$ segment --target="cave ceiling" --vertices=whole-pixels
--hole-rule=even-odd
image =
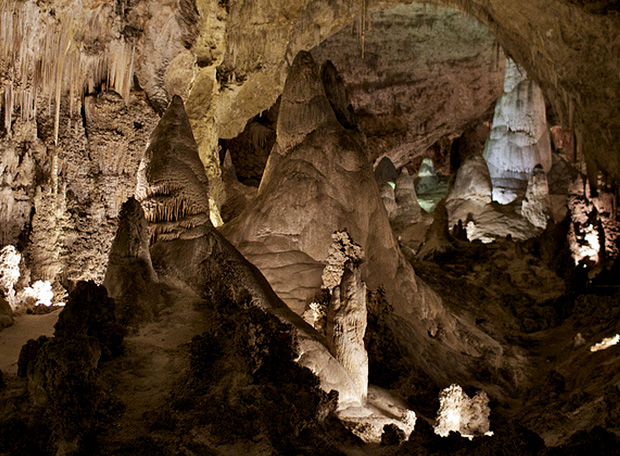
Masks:
[[[619,16],[614,2],[586,4],[580,2],[529,0],[521,2],[510,2],[503,0],[446,0],[437,3],[462,10],[479,20],[493,32],[506,54],[526,69],[529,76],[540,84],[548,101],[564,125],[572,128],[585,155],[592,175],[599,171],[617,180],[620,176],[620,157],[617,152],[617,141],[620,131],[618,108],[620,104],[620,53]],[[222,137],[231,137],[241,129],[246,118],[269,106],[280,92],[289,59],[299,50],[311,48],[319,41],[350,23],[352,17],[360,16],[359,5],[353,5],[353,12],[340,2],[309,2],[296,8],[268,3],[241,2],[230,4],[226,53],[222,62],[239,72],[244,82],[222,97],[228,99],[233,108],[220,118],[219,132]],[[371,9],[394,7],[397,2],[371,3]],[[271,83],[267,88],[261,85],[269,73]],[[244,39],[255,43],[250,48],[243,46]],[[263,88],[259,97],[255,92],[257,85]],[[288,23],[288,33],[280,26]]]

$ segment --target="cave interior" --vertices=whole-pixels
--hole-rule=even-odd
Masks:
[[[0,455],[487,455],[620,455],[620,214],[620,6],[616,0],[439,0],[430,2],[355,0],[116,0],[17,0],[0,4]]]

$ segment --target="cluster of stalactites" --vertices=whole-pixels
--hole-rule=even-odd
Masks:
[[[62,97],[67,96],[70,115],[78,115],[81,108],[81,102],[83,95],[104,84],[119,93],[127,103],[133,80],[135,48],[121,37],[109,41],[95,52],[87,50],[80,37],[86,34],[101,37],[109,36],[108,22],[100,18],[114,13],[112,5],[103,5],[98,8],[83,12],[85,19],[78,22],[88,28],[88,32],[80,29],[73,15],[57,13],[53,16],[37,6],[32,0],[21,3],[5,2],[0,6],[0,68],[7,66],[8,72],[3,88],[4,128],[10,136],[13,117],[17,110],[24,121],[35,119],[37,111],[37,101],[47,101],[49,111],[54,114],[54,140],[58,143],[61,102]]]

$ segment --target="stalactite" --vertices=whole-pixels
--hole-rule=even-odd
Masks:
[[[11,137],[11,128],[13,107],[13,103],[14,99],[13,94],[13,86],[12,82],[5,86],[4,95],[4,107],[5,111],[4,125],[6,130],[9,137]]]
[[[4,92],[5,117],[4,122],[10,135],[10,123],[15,109],[20,107],[22,120],[33,120],[36,115],[36,102],[41,94],[47,99],[49,114],[54,116],[54,143],[58,142],[61,105],[68,96],[69,116],[78,116],[81,108],[81,101],[86,93],[94,91],[97,87],[104,85],[118,92],[127,104],[133,82],[135,47],[122,39],[110,40],[97,55],[89,55],[81,42],[77,41],[76,36],[82,36],[72,18],[60,14],[43,20],[40,9],[33,1],[21,3],[4,3],[0,8],[0,60],[9,63],[9,75],[12,87]],[[102,27],[101,15],[109,11],[104,4],[93,10],[86,11],[87,18],[84,22],[96,35],[105,36],[107,31],[95,32]]]

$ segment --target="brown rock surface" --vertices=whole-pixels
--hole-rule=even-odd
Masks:
[[[384,154],[388,155],[398,168],[410,162],[413,157],[421,155],[442,137],[460,132],[470,120],[479,118],[490,108],[501,91],[504,64],[496,54],[495,38],[487,29],[474,19],[460,12],[444,7],[429,7],[416,2],[406,5],[399,5],[371,14],[371,29],[366,33],[363,57],[358,34],[346,28],[328,38],[311,52],[319,62],[329,58],[339,68],[350,93],[352,104],[359,119],[360,127],[368,137],[370,154],[373,161]]]

